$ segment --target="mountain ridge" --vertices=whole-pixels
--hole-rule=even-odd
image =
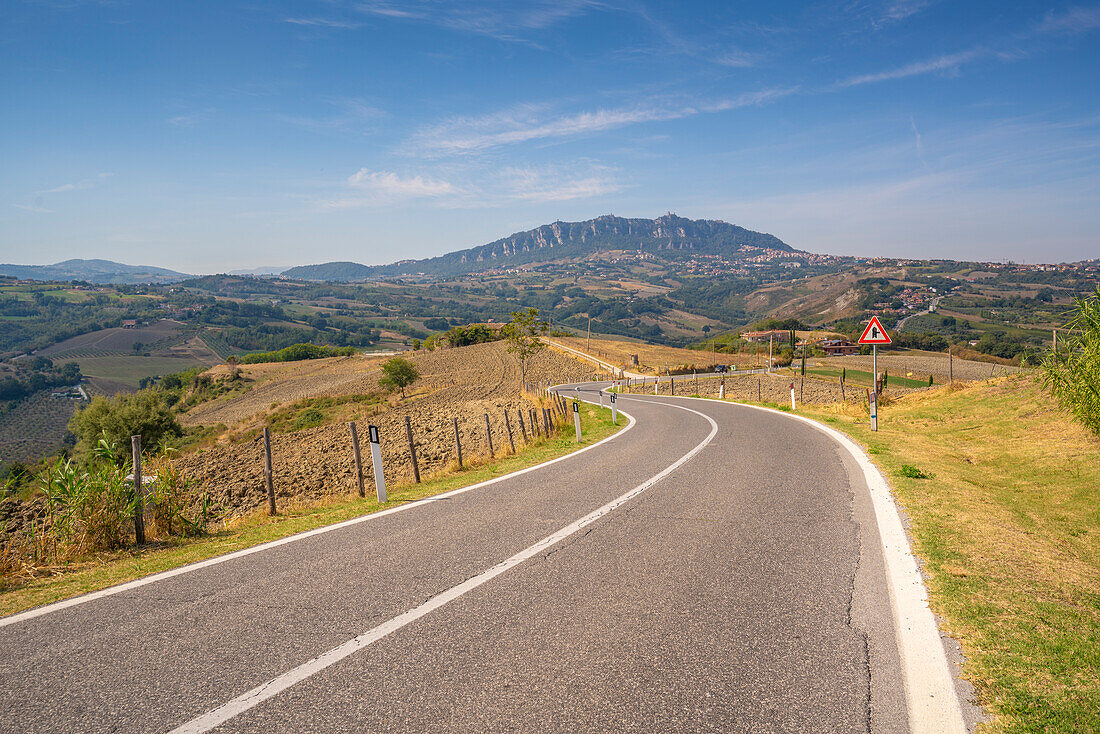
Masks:
[[[405,260],[385,265],[371,266],[345,261],[293,267],[282,272],[284,277],[306,280],[350,281],[398,275],[456,275],[496,267],[518,266],[546,260],[585,256],[604,250],[633,250],[671,255],[681,251],[723,255],[736,258],[765,250],[775,250],[792,253],[800,252],[773,235],[757,232],[719,220],[692,220],[669,213],[656,219],[622,218],[610,214],[579,222],[558,221],[504,237],[490,243],[419,260]]]

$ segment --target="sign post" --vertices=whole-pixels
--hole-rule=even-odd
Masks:
[[[573,414],[576,437],[576,442],[579,443],[582,441],[581,426],[579,411],[579,404],[575,400],[573,403]]]
[[[612,414],[612,419],[613,425],[617,425],[617,402],[616,404],[617,397],[616,393],[610,393],[610,399]]]
[[[369,425],[369,441],[371,446],[372,462],[376,487],[377,499],[378,503],[385,503],[387,498],[380,443],[380,439],[378,427],[374,425]]]
[[[860,337],[859,344],[872,346],[873,356],[873,387],[870,394],[869,405],[872,431],[877,432],[878,426],[877,403],[879,384],[877,365],[877,348],[879,344],[888,345],[893,342],[877,317],[873,316]]]

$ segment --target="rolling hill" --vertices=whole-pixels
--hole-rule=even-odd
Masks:
[[[0,275],[40,281],[70,281],[77,280],[100,284],[172,283],[184,280],[194,276],[167,269],[150,266],[134,266],[101,259],[71,259],[50,265],[30,265],[0,264]]]
[[[637,251],[659,253],[667,257],[675,257],[677,253],[713,254],[732,259],[746,259],[767,250],[797,252],[773,235],[753,231],[718,220],[691,220],[671,213],[655,219],[629,219],[607,215],[581,222],[557,222],[508,236],[487,244],[422,260],[406,260],[383,266],[369,266],[351,262],[335,262],[290,268],[282,273],[285,277],[317,281],[353,281],[408,274],[453,275],[532,263],[583,257],[602,251]]]

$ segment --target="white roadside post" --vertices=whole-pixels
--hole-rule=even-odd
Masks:
[[[659,375],[654,377],[654,395],[658,395]]]
[[[616,393],[610,393],[610,399],[612,414],[612,419],[613,425],[617,425],[617,406],[616,401],[617,397]]]
[[[793,380],[790,384],[791,406],[792,411],[796,410],[795,391]]]
[[[720,400],[724,399],[724,375],[721,379],[718,398]]]
[[[604,394],[602,390],[602,389],[597,392],[599,392],[600,406],[601,410],[605,407],[604,402]]]
[[[581,425],[579,413],[579,403],[575,400],[573,403],[573,414],[575,429],[577,443],[581,443],[582,440]]]
[[[387,497],[381,450],[380,443],[380,439],[378,427],[374,425],[369,425],[369,441],[371,446],[372,462],[376,487],[377,499],[379,503],[386,503]]]

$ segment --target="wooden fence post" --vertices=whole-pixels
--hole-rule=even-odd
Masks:
[[[365,497],[365,491],[362,467],[360,448],[357,432],[357,428],[355,422],[350,422],[348,424],[351,437],[356,476],[358,493],[360,497]]]
[[[136,543],[140,545],[145,543],[144,512],[144,487],[142,475],[141,454],[141,435],[134,435],[131,437],[132,447],[133,473],[133,489],[135,501],[134,517],[135,537]]]
[[[522,409],[517,409],[517,416],[519,423],[519,425],[524,442],[526,443],[528,442],[528,438],[523,418],[523,414]]]
[[[453,417],[453,421],[456,445],[456,451],[459,470],[463,467],[462,451],[457,417]]]
[[[487,439],[489,454],[490,458],[495,458],[491,432],[490,421],[488,414],[486,413],[484,417]]]
[[[411,421],[409,416],[405,416],[405,425],[409,448],[412,468],[414,477],[414,482],[418,485],[421,481],[416,450],[411,427]]]
[[[265,465],[264,475],[268,498],[269,515],[275,516],[276,510],[275,493],[273,483],[272,457],[269,427],[265,426],[263,429],[264,453]]]
[[[503,413],[509,442],[512,454],[516,454],[516,449],[507,409],[505,409]]]
[[[549,436],[550,434],[550,424],[549,409],[543,407],[542,412],[542,417],[543,423],[544,435]]]

